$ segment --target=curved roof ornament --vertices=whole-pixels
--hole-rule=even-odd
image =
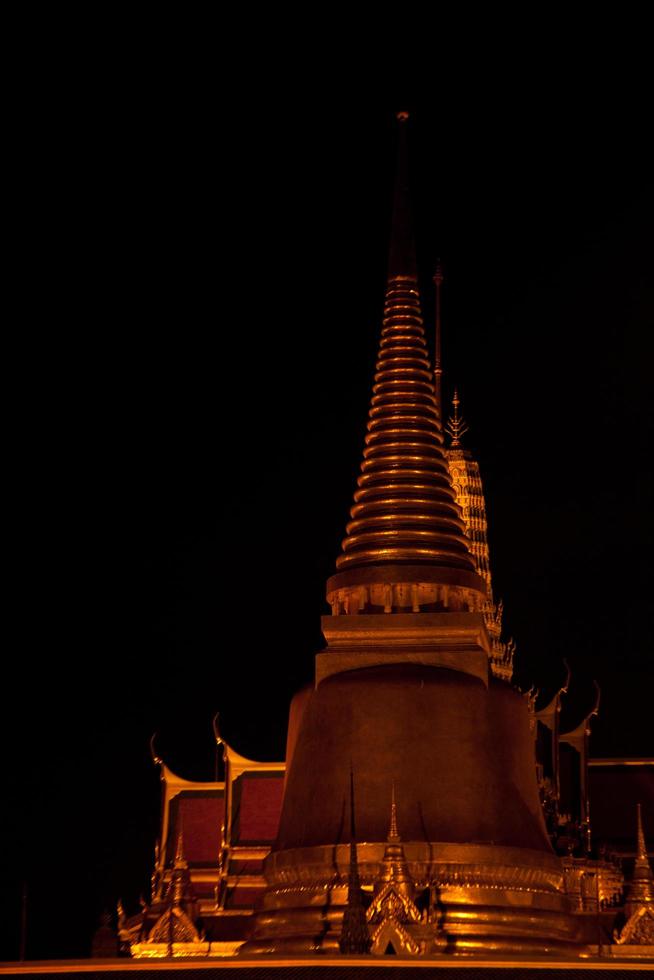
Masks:
[[[164,765],[163,759],[156,753],[155,743],[158,733],[154,732],[151,737],[149,743],[151,757],[154,765],[160,767]]]
[[[212,720],[212,727],[214,735],[215,740],[217,745],[225,747],[226,744],[220,733],[219,724],[219,720],[220,716],[218,710],[214,716]]]
[[[567,694],[569,690],[569,687],[571,679],[571,670],[567,660],[563,657],[563,663],[566,669],[566,679],[564,683],[559,692],[561,694]]]
[[[596,692],[596,697],[595,704],[593,708],[587,716],[587,720],[594,716],[596,716],[599,714],[599,710],[601,697],[601,689],[598,682],[594,678],[593,682]]]

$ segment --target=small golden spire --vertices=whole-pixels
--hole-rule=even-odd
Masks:
[[[457,388],[455,388],[452,402],[453,408],[453,412],[448,421],[445,429],[452,439],[451,447],[459,447],[461,444],[461,438],[469,429],[462,416],[459,416],[459,410],[460,401]]]
[[[181,813],[180,816],[180,821],[176,844],[176,850],[174,863],[174,867],[177,868],[187,869],[188,867],[184,852],[183,839],[183,831]]]
[[[185,895],[188,883],[188,864],[184,855],[182,821],[182,817],[180,812],[180,819],[179,828],[177,836],[176,849],[171,882],[170,894],[173,906],[180,906],[184,900]]]
[[[649,862],[642,821],[641,804],[637,803],[637,841],[636,854],[632,877],[625,890],[625,912],[627,917],[643,906],[654,907],[654,876]]]
[[[397,825],[397,812],[395,794],[395,784],[393,780],[392,787],[390,825],[385,849],[380,868],[377,884],[377,891],[388,883],[393,882],[399,892],[409,896],[413,894],[412,880],[409,872],[406,858]]]
[[[637,803],[637,849],[636,862],[646,862],[649,868],[649,863],[648,859],[643,827],[642,820],[641,804]]]
[[[643,826],[642,819],[641,804],[637,803],[637,847],[634,868],[634,882],[639,882],[648,901],[654,901],[654,878],[649,861]]]

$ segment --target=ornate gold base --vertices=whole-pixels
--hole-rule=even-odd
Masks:
[[[554,855],[518,848],[498,846],[411,842],[402,844],[417,892],[424,891],[422,920],[411,927],[411,935],[422,956],[440,953],[468,954],[489,953],[543,955],[575,951],[576,925],[565,895],[561,863]],[[247,955],[281,954],[285,955],[337,953],[347,892],[348,846],[340,845],[289,850],[271,854],[266,863],[267,890],[263,909],[255,916],[253,936],[238,952]],[[371,890],[386,843],[359,843],[359,872],[363,887]]]

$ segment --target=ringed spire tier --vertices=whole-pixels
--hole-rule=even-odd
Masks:
[[[341,586],[364,582],[411,583],[422,581],[452,583],[485,595],[486,585],[477,573],[465,527],[454,492],[445,455],[442,424],[426,342],[419,295],[407,184],[406,141],[406,114],[399,114],[400,123],[398,173],[394,200],[393,227],[382,331],[360,476],[337,565],[338,573],[328,584],[328,599]]]
[[[463,522],[456,502],[443,449],[443,437],[428,357],[416,280],[408,277],[394,277],[388,282],[381,343],[377,362],[364,456],[342,554],[337,561],[338,569],[389,561],[428,562],[468,570],[475,570]]]

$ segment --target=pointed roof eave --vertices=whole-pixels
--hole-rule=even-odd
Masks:
[[[566,669],[566,679],[564,683],[556,692],[548,703],[541,708],[535,711],[535,717],[542,723],[551,730],[554,729],[557,717],[560,712],[562,696],[568,693],[571,676],[571,672],[568,664],[565,659],[563,662]],[[595,709],[591,713],[595,713]]]
[[[577,748],[582,744],[584,740],[590,733],[590,726],[591,718],[596,717],[599,712],[601,693],[600,687],[595,679],[593,683],[596,695],[594,704],[591,710],[586,714],[575,728],[569,731],[560,733],[560,740]]]
[[[212,721],[214,736],[217,747],[222,749],[224,762],[229,763],[232,780],[243,772],[253,770],[284,771],[286,767],[285,761],[277,762],[262,762],[245,757],[236,752],[220,733],[219,724],[219,713],[216,713]]]
[[[204,780],[189,780],[179,775],[172,770],[158,753],[155,744],[157,733],[154,733],[150,740],[150,752],[153,764],[159,769],[161,781],[171,790],[170,798],[178,793],[181,789],[199,789],[206,790],[215,789],[220,790],[224,789],[224,781]]]

